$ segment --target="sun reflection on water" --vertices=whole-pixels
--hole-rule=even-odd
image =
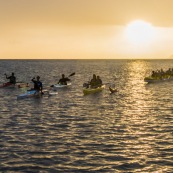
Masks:
[[[146,62],[141,60],[133,60],[135,61],[131,61],[127,64],[126,71],[127,69],[126,83],[124,88],[126,95],[126,101],[122,104],[125,104],[125,108],[123,111],[123,115],[121,118],[121,124],[125,127],[122,127],[126,129],[122,135],[125,139],[129,138],[129,141],[126,141],[126,152],[129,153],[130,157],[131,157],[136,154],[136,161],[142,164],[144,164],[141,162],[147,162],[148,158],[149,157],[156,152],[154,148],[151,146],[152,142],[150,142],[155,140],[155,136],[151,134],[150,135],[151,125],[151,121],[150,112],[148,108],[151,106],[149,101],[147,100],[151,100],[152,95],[150,90],[146,90],[145,84],[143,80],[146,73],[147,73],[148,67]]]
[[[135,105],[135,110],[137,109],[139,114],[140,109],[148,106],[146,101],[147,99],[147,97],[151,96],[151,95],[150,91],[146,90],[144,80],[143,82],[144,77],[147,72],[147,65],[146,61],[138,60],[134,60],[136,61],[129,62],[127,65],[127,71],[126,86],[129,92],[130,103],[134,103],[132,104]]]

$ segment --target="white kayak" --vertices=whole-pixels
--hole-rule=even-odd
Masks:
[[[52,85],[53,88],[67,88],[72,85],[70,84],[72,83],[67,83],[67,85],[57,84]]]
[[[59,93],[57,92],[49,92],[48,95],[50,96],[57,95]]]

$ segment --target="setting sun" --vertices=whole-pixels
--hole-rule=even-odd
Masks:
[[[169,58],[173,53],[173,18],[171,14],[173,6],[173,0],[144,0],[110,0],[109,3],[105,0],[84,1],[78,0],[67,0],[63,1],[57,0],[36,0],[32,1],[12,0],[4,1],[0,0],[0,7],[1,10],[0,23],[1,28],[0,33],[0,59],[84,59],[128,59],[132,57],[135,58],[152,58],[156,59],[161,58]]]
[[[141,20],[137,20],[135,21],[134,21],[127,25],[127,27],[125,33],[126,37],[131,44],[142,46],[145,46],[149,44],[153,41],[154,35],[154,28],[151,24]]]

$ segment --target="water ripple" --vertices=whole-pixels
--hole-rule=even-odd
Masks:
[[[38,72],[30,69],[37,69],[44,68],[45,70],[40,72],[43,82],[49,86],[54,80],[59,78],[62,72],[70,74],[73,70],[77,74],[71,78],[74,83],[69,90],[61,90],[58,95],[50,97],[44,96],[41,98],[31,98],[17,101],[16,96],[22,91],[18,89],[4,89],[0,90],[0,101],[1,105],[0,114],[0,172],[87,172],[115,172],[119,173],[126,172],[151,172],[153,173],[172,172],[173,168],[173,134],[172,130],[173,126],[173,110],[172,93],[173,95],[172,83],[161,83],[154,85],[148,85],[144,83],[143,78],[150,73],[153,68],[169,68],[171,61],[154,60],[144,60],[80,61],[67,61],[0,61],[3,65],[0,71],[2,75],[8,66],[9,71],[14,71],[14,67],[20,70],[15,74],[23,80],[29,79]],[[83,80],[88,80],[93,73],[99,74],[105,83],[110,81],[118,87],[118,92],[110,95],[107,87],[102,93],[94,95],[83,96],[82,89]]]

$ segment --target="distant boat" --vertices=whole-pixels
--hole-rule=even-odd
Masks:
[[[167,75],[169,76],[161,77],[150,77],[152,76],[148,77],[145,77],[144,80],[145,82],[150,83],[154,83],[166,81],[170,81],[173,80],[173,76]]]

